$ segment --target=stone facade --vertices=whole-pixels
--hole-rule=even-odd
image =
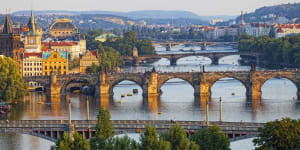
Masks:
[[[80,73],[86,73],[86,68],[90,66],[92,66],[92,64],[93,64],[97,65],[99,62],[97,55],[97,52],[95,51],[87,51],[85,55],[81,55],[80,58]]]
[[[55,38],[59,38],[74,37],[78,32],[77,27],[72,23],[70,19],[56,19],[56,22],[51,25],[49,29],[49,32],[51,36]]]

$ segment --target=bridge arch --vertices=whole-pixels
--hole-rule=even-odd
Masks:
[[[142,90],[143,91],[144,91],[141,81],[136,80],[132,79],[128,79],[130,78],[126,79],[122,79],[116,80],[114,82],[110,83],[109,93],[111,96],[114,95],[114,90],[113,92],[114,87],[124,81],[129,81],[134,83],[139,86]]]
[[[76,84],[81,85],[81,87],[82,87],[86,85],[92,88],[96,88],[94,86],[95,83],[92,83],[91,79],[87,78],[70,78],[69,80],[65,81],[64,80],[61,86],[61,92],[62,94],[66,94],[68,86],[71,84],[78,83]]]
[[[262,90],[268,81],[271,81],[273,79],[278,79],[283,80],[281,79],[287,80],[287,82],[291,83],[294,87],[296,89],[295,94],[299,100],[299,97],[300,99],[299,95],[296,94],[299,92],[299,84],[298,86],[294,80],[289,78],[290,77],[280,76],[275,76],[273,77],[267,78],[264,80],[262,82],[260,86],[261,97],[262,95],[263,97],[264,92]],[[296,97],[291,97],[291,99],[296,99]],[[285,80],[284,83],[285,84],[287,84]],[[284,90],[285,92],[287,91],[285,90]]]
[[[190,55],[192,56],[184,56],[177,58],[176,63],[178,66],[178,63],[184,59],[184,58],[188,58],[195,57],[196,60],[197,58],[196,62],[197,60],[197,66],[199,62],[203,61],[207,61],[209,63],[201,63],[204,64],[211,64],[212,63],[212,59],[210,57],[204,56],[202,56],[198,55],[200,56],[196,56]]]
[[[225,58],[236,56],[240,57],[241,56],[238,54],[233,54],[231,55],[226,55],[218,58],[218,63],[221,64],[229,64],[227,63],[223,63]],[[241,59],[242,58],[240,58],[240,59]]]
[[[222,81],[222,79],[226,79],[235,81],[241,84],[245,89],[245,94],[244,92],[246,99],[248,94],[249,96],[248,92],[250,91],[251,87],[247,84],[246,83],[246,82],[236,77],[232,76],[225,76],[223,77],[217,78],[214,80],[213,81],[210,86],[209,92],[211,93],[211,97],[212,95],[212,89],[216,84],[218,81]],[[233,93],[232,91],[232,95],[235,95],[234,91]]]
[[[172,79],[180,79],[188,83],[190,84],[188,85],[191,85],[194,89],[195,91],[194,85],[192,81],[192,77],[190,76],[185,77],[183,76],[172,76],[168,75],[162,76],[163,75],[159,76],[157,88],[159,92],[160,91],[162,86],[168,81]]]

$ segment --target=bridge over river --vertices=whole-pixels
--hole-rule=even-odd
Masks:
[[[88,139],[89,139],[95,135],[96,120],[31,120],[11,120],[7,121],[3,120],[0,120],[0,132],[9,132],[27,134],[35,136],[55,142],[60,137],[62,137],[64,131],[68,132],[68,133],[71,138],[76,130],[77,131]],[[200,129],[210,126],[214,125],[219,126],[222,130],[232,141],[246,138],[255,137],[258,133],[258,128],[264,126],[264,123],[251,123],[243,122],[245,123],[235,122],[216,122],[210,121],[208,124],[204,121],[176,121],[177,124],[183,127],[185,131],[192,133]],[[170,127],[175,125],[174,121],[166,120],[111,120],[113,127],[117,135],[118,134],[139,133],[144,131],[147,124],[149,124],[157,129],[157,132],[160,133],[168,131]]]
[[[132,56],[121,56],[121,57],[125,62],[129,62],[134,65],[137,66],[143,61],[152,60],[158,60],[162,58],[166,58],[166,59],[170,60],[170,65],[177,65],[177,61],[182,58],[186,57],[195,56],[200,56],[209,58],[212,62],[212,64],[216,65],[219,64],[219,60],[224,57],[229,56],[236,55],[243,56],[254,57],[255,58],[257,62],[255,63],[259,64],[259,58],[260,54],[259,53],[245,52],[240,52],[235,50],[232,50],[228,51],[203,51],[199,52],[171,53],[167,53],[150,55]]]
[[[161,88],[164,83],[173,78],[179,78],[189,83],[194,89],[194,93],[195,99],[203,102],[211,100],[211,88],[215,82],[223,78],[233,78],[241,82],[246,89],[246,96],[249,101],[261,101],[261,89],[263,84],[268,80],[274,78],[286,78],[293,82],[297,88],[300,89],[300,72],[297,70],[256,71],[254,66],[250,71],[238,71],[216,72],[206,72],[204,68],[199,72],[182,72],[166,73],[156,72],[154,68],[152,72],[138,73],[110,73],[86,74],[56,75],[53,71],[50,76],[44,76],[24,77],[25,82],[36,82],[45,87],[48,96],[65,95],[69,84],[76,83],[80,84],[83,86],[87,85],[95,89],[95,96],[111,96],[114,94],[113,89],[115,85],[125,80],[133,81],[142,88],[143,97],[147,99],[147,102],[151,102],[157,100],[156,98],[161,94]],[[300,96],[300,91],[298,90],[297,93],[298,99]]]

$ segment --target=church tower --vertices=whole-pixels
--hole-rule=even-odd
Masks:
[[[25,40],[24,44],[25,52],[29,53],[36,52],[36,53],[41,52],[41,43],[42,35],[41,33],[37,31],[35,17],[34,19],[33,9],[31,12],[31,15],[29,19],[28,26],[29,30],[26,36],[25,35]]]
[[[0,33],[0,55],[2,55],[13,58],[15,61],[19,61],[20,59],[19,49],[21,45],[20,42],[20,35],[13,32],[13,29],[11,19],[9,14],[7,14],[5,19],[4,28],[2,33]]]

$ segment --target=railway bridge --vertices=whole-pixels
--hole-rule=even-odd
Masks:
[[[72,137],[75,131],[79,132],[83,136],[89,139],[95,135],[95,129],[97,120],[33,120],[0,120],[0,132],[9,132],[27,134],[39,137],[51,141],[56,142],[58,138],[62,136],[65,131]],[[168,131],[170,127],[174,126],[175,124],[174,122],[167,120],[111,120],[114,129],[116,134],[121,134],[136,133],[143,132],[148,124],[156,128],[158,133],[162,133]],[[255,137],[258,133],[258,128],[264,126],[264,123],[253,123],[227,122],[221,122],[218,121],[214,122],[209,122],[209,125],[214,125],[219,126],[222,130],[232,141],[246,138]],[[194,132],[200,129],[209,127],[205,121],[176,121],[177,124],[183,127],[185,131],[190,132]]]

